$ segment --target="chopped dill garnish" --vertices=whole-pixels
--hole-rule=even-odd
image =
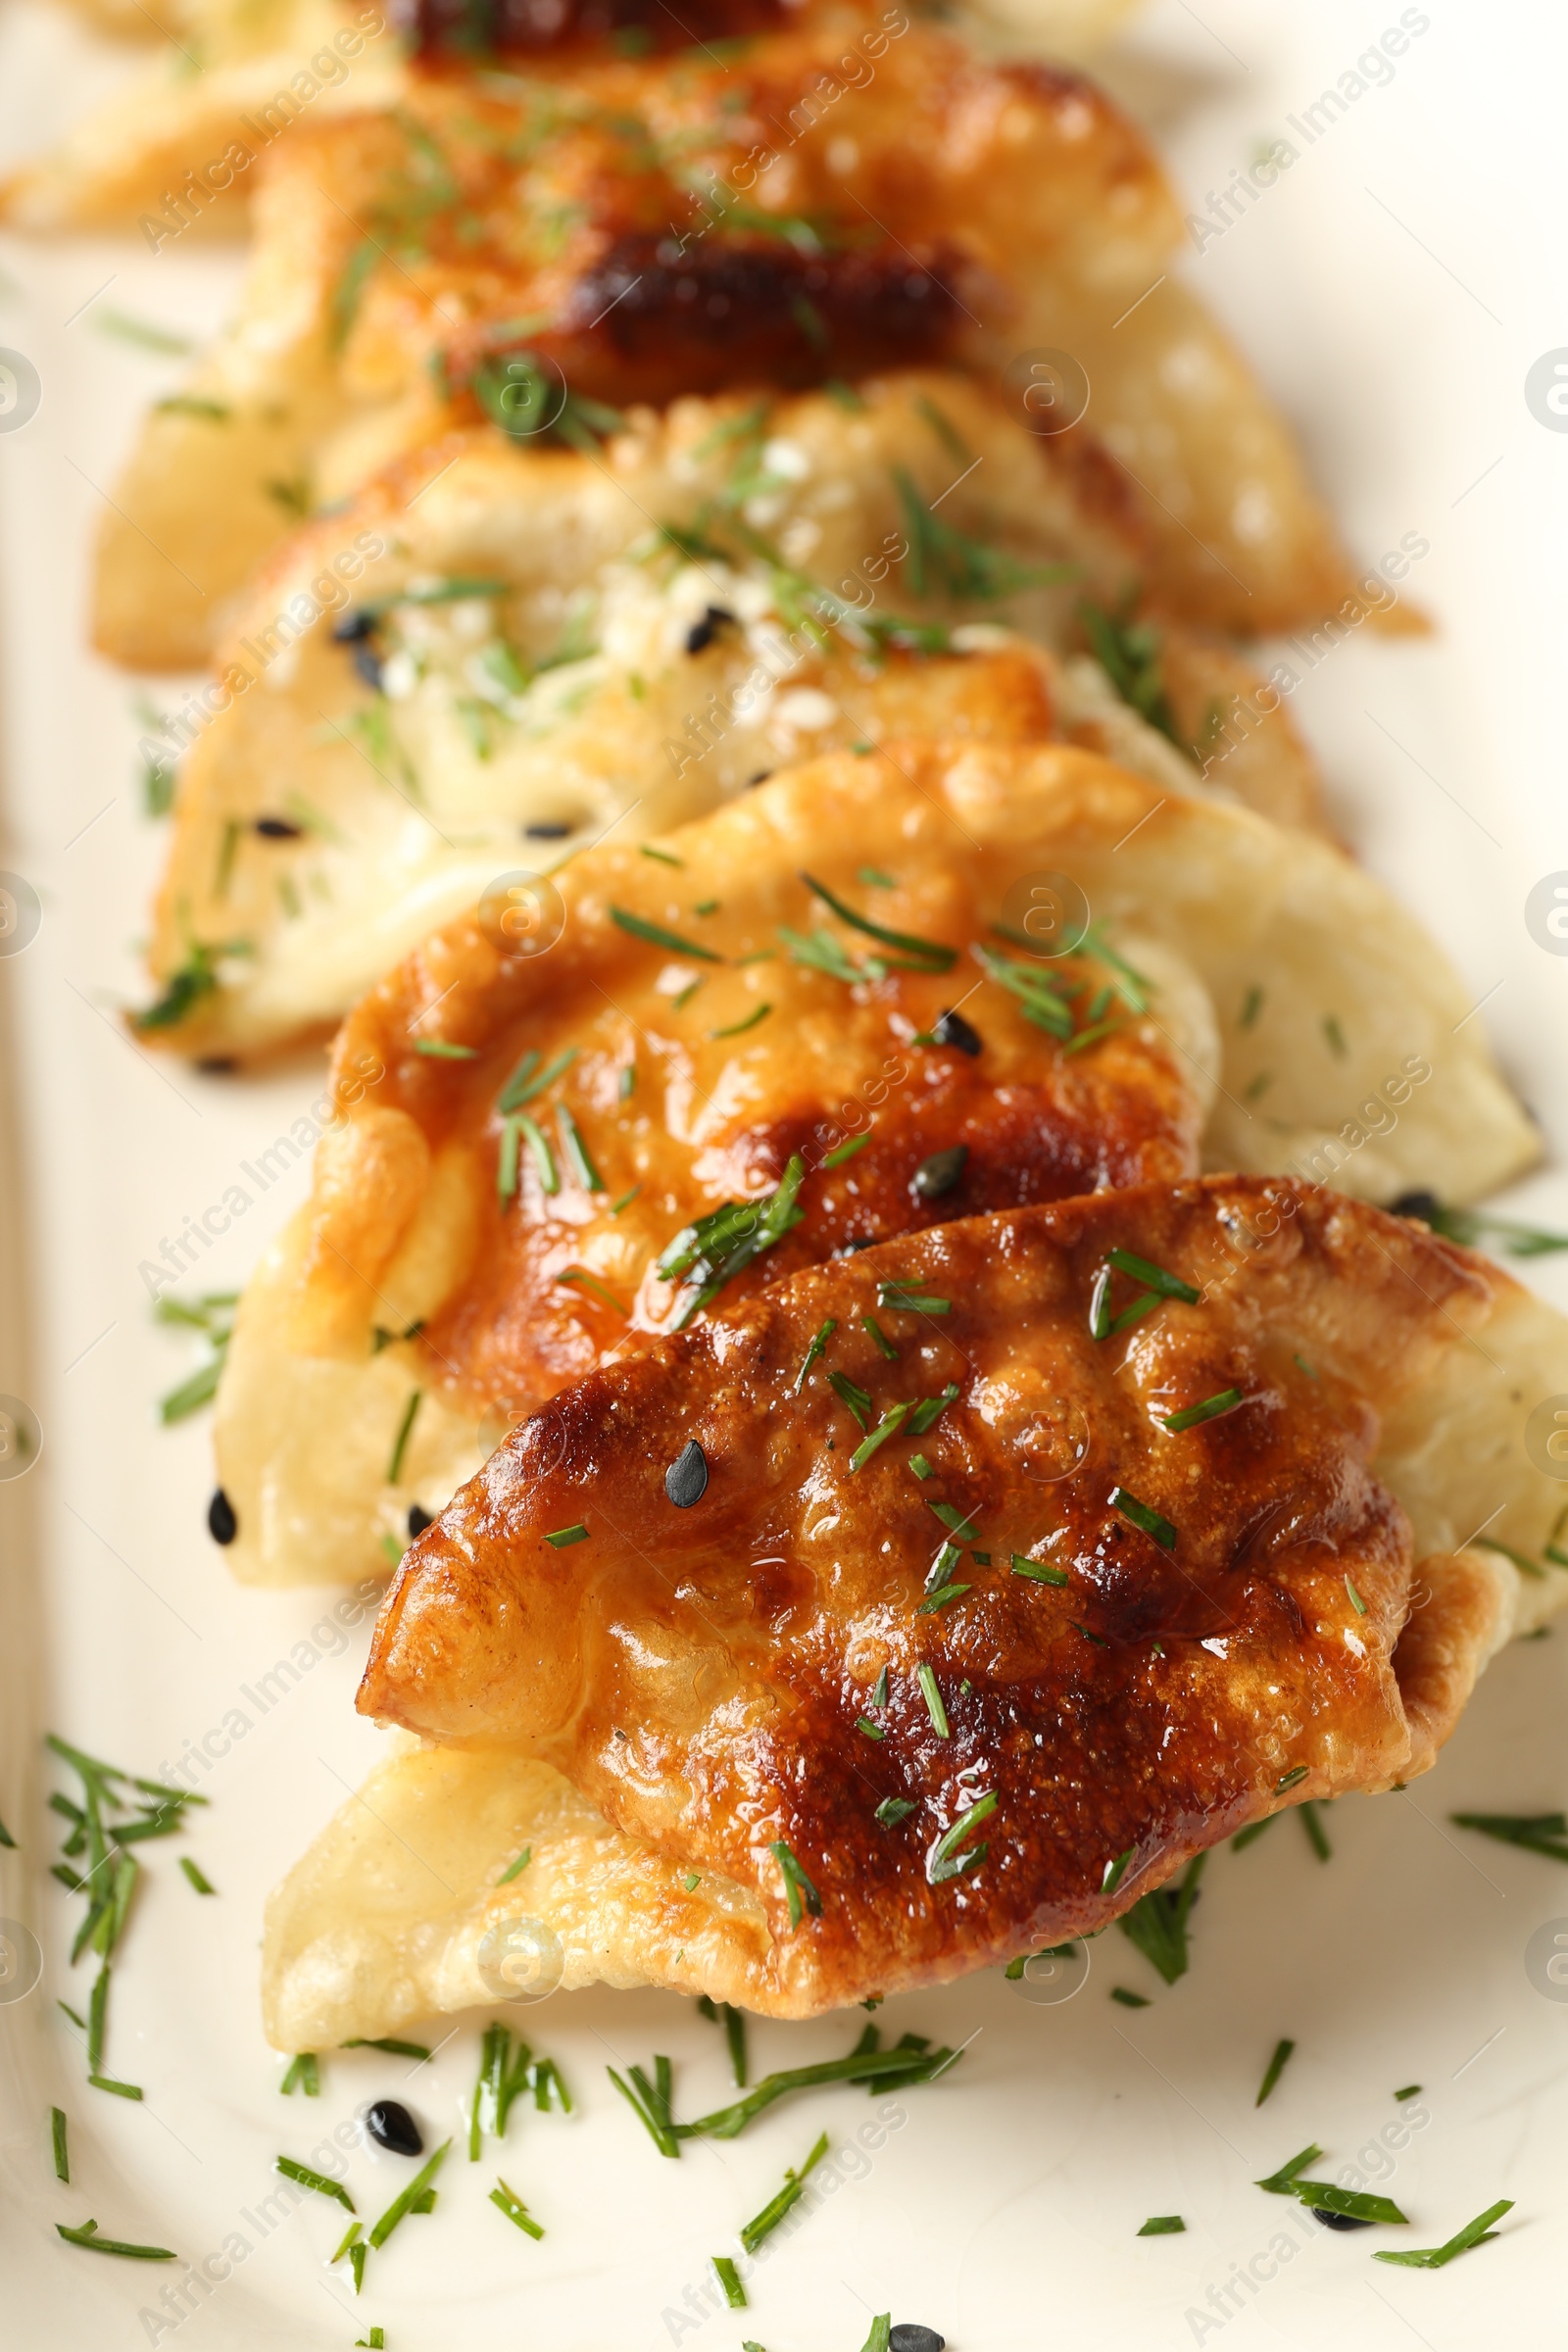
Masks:
[[[1136,1849],[1130,1846],[1105,1864],[1100,1888],[1102,1893],[1112,1893],[1119,1885]]]
[[[775,1190],[763,1198],[742,1202],[730,1202],[684,1227],[665,1248],[655,1270],[665,1281],[683,1278],[688,1292],[672,1329],[681,1331],[733,1279],[804,1219],[796,1201],[805,1177],[805,1164],[799,1152],[791,1155]]]
[[[524,1054],[498,1098],[496,1107],[501,1114],[514,1113],[542,1092],[565,1071],[576,1057],[577,1048],[567,1048],[541,1069],[539,1065],[540,1056],[535,1050]]]
[[[786,1840],[770,1840],[769,1848],[779,1866],[785,1885],[792,1930],[800,1926],[804,1910],[819,1917],[822,1907],[820,1895]]]
[[[843,1372],[835,1370],[828,1373],[829,1384],[854,1416],[862,1431],[868,1429],[872,1400],[868,1393],[861,1389]]]
[[[586,1193],[602,1193],[607,1189],[589,1152],[572,1113],[565,1103],[557,1105],[557,1121],[567,1162],[575,1179]]]
[[[883,1416],[877,1425],[863,1440],[850,1458],[849,1468],[852,1473],[858,1471],[879,1447],[902,1428],[913,1409],[913,1402],[909,1401],[894,1405]]]
[[[1027,1556],[1013,1552],[1010,1556],[1010,1572],[1032,1580],[1054,1586],[1066,1586],[1070,1581],[1066,1571],[1048,1563],[1037,1561]]]
[[[1177,1542],[1177,1531],[1173,1524],[1156,1510],[1140,1501],[1125,1489],[1117,1485],[1107,1498],[1110,1506],[1166,1550],[1173,1550]]]
[[[395,1485],[399,1482],[416,1419],[422,1401],[423,1391],[416,1388],[410,1395],[395,1437],[385,1475],[386,1484]]]
[[[368,2233],[367,2244],[371,2249],[379,2249],[409,2212],[419,2207],[452,2144],[450,2138],[440,2146],[376,2222]]]
[[[337,2201],[353,2216],[356,2209],[348,2190],[342,2183],[287,2156],[278,2156],[274,2161],[274,2169],[281,2175],[322,2195]]]
[[[1318,2160],[1325,2151],[1316,2143],[1309,2143],[1269,2177],[1255,2180],[1253,2184],[1268,2193],[1289,2195],[1295,2193],[1295,2182],[1308,2165]]]
[[[521,2230],[537,2240],[545,2234],[543,2228],[532,2219],[523,2203],[499,2176],[497,2184],[489,2193],[489,2201],[496,2206]]]
[[[836,1318],[828,1317],[823,1322],[809,1344],[793,1385],[793,1394],[800,1394],[814,1362],[825,1353],[828,1341],[838,1327]]]
[[[909,588],[916,597],[941,589],[958,601],[995,601],[1034,587],[1056,585],[1079,575],[1082,567],[1075,563],[1033,566],[956,528],[924,502],[908,470],[897,466],[892,469],[910,550],[904,562]]]
[[[1060,993],[1058,975],[1036,965],[1026,965],[979,944],[972,951],[988,976],[1013,996],[1025,1020],[1065,1043],[1073,1032],[1072,1006]]]
[[[948,971],[956,960],[957,951],[940,943],[888,928],[858,912],[814,876],[803,871],[800,879],[845,922],[858,931],[915,959],[918,965],[933,972]]]
[[[1475,1831],[1500,1841],[1561,1861],[1568,1861],[1568,1816],[1556,1812],[1528,1816],[1516,1816],[1481,1813],[1453,1813],[1448,1817],[1454,1825]]]
[[[1086,599],[1079,601],[1078,613],[1092,652],[1121,700],[1185,755],[1191,757],[1191,747],[1180,739],[1168,698],[1161,669],[1162,639],[1159,630],[1131,618],[1139,598],[1136,585],[1112,612]]]
[[[1105,1252],[1106,1262],[1163,1297],[1195,1303],[1200,1301],[1201,1293],[1190,1283],[1133,1252],[1115,1247]]]
[[[983,1838],[976,1846],[960,1851],[972,1830],[996,1811],[999,1800],[995,1791],[987,1791],[979,1797],[932,1847],[927,1864],[927,1882],[934,1886],[976,1871],[988,1856],[989,1842]]]
[[[1167,1416],[1162,1425],[1168,1434],[1179,1434],[1229,1412],[1243,1400],[1241,1391],[1234,1387],[1219,1393],[1203,1401]]]
[[[197,1371],[159,1399],[159,1417],[163,1426],[174,1425],[212,1400],[217,1390],[232,1335],[238,1293],[208,1294],[190,1302],[172,1297],[160,1298],[154,1309],[156,1320],[201,1331],[211,1353]]]
[[[705,946],[690,942],[666,927],[649,921],[612,904],[609,909],[612,919],[619,929],[642,942],[678,954],[712,963],[721,963],[724,959],[721,955]]]
[[[959,1393],[957,1384],[950,1382],[939,1396],[922,1400],[916,1404],[909,1418],[908,1429],[911,1436],[924,1435],[952,1403],[956,1401]]]
[[[729,2309],[740,2309],[749,2307],[746,2292],[732,2258],[715,2256],[710,2259],[713,2271]]]
[[[1322,1804],[1321,1800],[1305,1800],[1296,1809],[1307,1838],[1320,1862],[1332,1860],[1332,1848],[1321,1820]]]
[[[1206,1852],[1194,1856],[1178,1880],[1145,1894],[1116,1924],[1155,1969],[1167,1984],[1173,1984],[1188,1971],[1188,1921],[1198,1898]]]
[[[886,1310],[914,1312],[929,1315],[941,1315],[951,1312],[952,1301],[914,1290],[895,1280],[879,1281],[877,1304]]]
[[[57,2233],[66,2241],[98,2252],[137,2260],[163,2262],[178,2259],[173,2250],[99,2236],[97,2220],[90,2220],[76,2229],[56,2223]]]
[[[749,1014],[726,1026],[711,1030],[708,1034],[710,1041],[723,1040],[744,1034],[757,1027],[771,1013],[773,1007],[770,1003],[764,1002],[755,1007]]]
[[[1261,2107],[1275,2088],[1297,2045],[1293,2039],[1281,2038],[1277,2043],[1267,2066],[1254,2101],[1254,2107]]]
[[[825,2132],[820,2135],[799,2171],[787,2170],[784,2186],[753,2220],[744,2225],[739,2234],[746,2253],[753,2254],[804,2195],[808,2176],[829,2151],[829,2135]]]
[[[934,1670],[927,1662],[921,1661],[916,1668],[916,1678],[924,1699],[932,1726],[939,1739],[948,1739],[951,1735],[950,1723]]]
[[[1514,2200],[1499,2200],[1468,2224],[1452,2237],[1437,2248],[1408,2251],[1377,2251],[1372,2258],[1409,2267],[1435,2269],[1443,2267],[1466,2251],[1492,2240],[1498,2233],[1491,2227],[1513,2208]]]

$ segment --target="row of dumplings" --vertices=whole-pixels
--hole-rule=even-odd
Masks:
[[[325,2047],[537,1983],[654,1984],[792,2017],[962,1973],[1103,1925],[1204,1847],[1284,1803],[1394,1786],[1430,1764],[1491,1653],[1556,1601],[1557,1487],[1531,1414],[1568,1384],[1568,1327],[1491,1264],[1378,1203],[1478,1200],[1531,1165],[1540,1147],[1437,945],[1331,835],[1312,760],[1248,648],[1266,632],[1420,625],[1344,552],[1282,418],[1173,269],[1181,207],[1142,133],[1064,54],[1121,12],[1046,0],[1008,25],[842,0],[715,0],[683,25],[631,0],[555,8],[240,11],[185,0],[202,71],[98,122],[0,192],[24,227],[129,226],[155,246],[248,221],[253,244],[235,318],[146,421],[98,548],[96,643],[129,668],[201,670],[154,750],[179,769],[139,1038],[228,1071],[332,1037],[332,1106],[308,1205],[273,1241],[242,1298],[217,1400],[214,1533],[247,1584],[353,1581],[396,1567],[359,1701],[400,1743],[272,1899],[264,1967],[267,2031],[281,2049]]]

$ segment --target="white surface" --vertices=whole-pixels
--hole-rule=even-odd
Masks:
[[[1096,1944],[1088,1988],[1063,2008],[1031,2007],[995,1976],[891,2005],[881,2022],[974,2043],[952,2078],[900,2100],[906,2120],[759,2272],[752,2310],[682,2328],[665,2317],[825,2127],[842,2142],[870,2113],[863,2092],[821,2092],[779,2108],[736,2144],[660,2161],[604,2077],[605,2063],[669,2050],[686,2113],[725,2096],[719,2036],[683,2005],[654,1995],[561,1997],[523,2019],[578,2095],[573,2120],[516,2112],[501,2169],[550,2232],[534,2245],[484,2201],[498,2167],[449,2158],[436,2217],[405,2224],[354,2308],[345,2274],[322,2269],[344,2216],[314,2198],[264,2239],[250,2221],[279,2150],[302,2157],[366,2096],[398,2090],[405,2063],[363,2052],[325,2061],[320,2102],[281,2101],[254,2001],[261,1900],[374,1753],[349,1703],[365,1635],[319,1664],[215,1767],[195,1835],[157,1845],[115,1979],[108,2064],[148,2089],[140,2108],[92,2092],[57,1994],[84,2006],[87,1971],[64,1965],[77,1907],[44,1876],[56,1846],[38,1740],[43,1725],[147,1772],[207,1732],[336,1597],[237,1592],[205,1535],[207,1428],[158,1432],[152,1402],[195,1357],[153,1324],[137,1267],[320,1091],[316,1063],[253,1084],[203,1078],[138,1053],[111,1016],[142,988],[133,951],[160,844],[136,806],[130,686],[82,650],[90,533],[139,410],[175,369],[65,320],[113,273],[111,304],[204,333],[233,283],[230,257],[107,242],[7,250],[0,340],[29,353],[46,384],[39,417],[0,443],[6,864],[33,879],[47,910],[38,941],[0,966],[0,1048],[24,1129],[0,1318],[0,1388],[28,1397],[46,1432],[39,1468],[0,1490],[0,1809],[24,1848],[0,1857],[0,1911],[36,1924],[48,1955],[43,1986],[0,2012],[0,2334],[22,2352],[142,2344],[170,2271],[92,2258],[54,2239],[56,2219],[171,2245],[197,2262],[238,2230],[255,2250],[176,2332],[183,2347],[346,2347],[375,2320],[393,2352],[527,2343],[548,2352],[730,2351],[749,2335],[775,2352],[857,2352],[877,2310],[940,2327],[956,2352],[1232,2344],[1468,2347],[1501,2328],[1525,2350],[1559,2342],[1568,2160],[1568,2014],[1532,1990],[1522,1960],[1532,1931],[1568,1908],[1568,1874],[1446,1827],[1452,1806],[1544,1810],[1564,1801],[1568,1631],[1496,1663],[1438,1772],[1404,1796],[1337,1808],[1327,1868],[1289,1820],[1244,1855],[1216,1854],[1196,1918],[1192,1975],[1168,1992],[1117,1933]],[[1374,559],[1414,529],[1433,543],[1411,585],[1441,628],[1429,643],[1357,642],[1338,650],[1297,696],[1349,839],[1446,940],[1560,1158],[1568,1145],[1561,1025],[1568,967],[1531,943],[1521,913],[1531,884],[1568,861],[1559,749],[1568,443],[1526,411],[1525,370],[1568,335],[1561,300],[1559,112],[1568,27],[1546,5],[1462,14],[1449,0],[1396,69],[1191,268],[1298,419],[1351,542]],[[1396,7],[1171,0],[1152,13],[1118,79],[1150,111],[1195,205],[1399,18]],[[1383,2184],[1414,2219],[1409,2233],[1331,2235],[1298,2222],[1305,2247],[1222,2321],[1209,2300],[1295,2214],[1250,2184],[1312,2137],[1337,2171],[1394,2115],[1393,2088],[1415,2081],[1431,2114]],[[22,10],[0,22],[0,121],[10,151],[68,109],[59,76],[76,36]],[[1430,2276],[1373,2264],[1369,2244],[1435,2244],[1497,2196],[1518,2200],[1498,2242]],[[305,1185],[304,1166],[254,1203],[204,1261],[204,1287],[235,1287]],[[454,2130],[477,2061],[468,2022],[407,2093],[433,2136]],[[858,2020],[752,2029],[756,2071],[848,2047]],[[368,2218],[408,2176],[396,2159],[354,2156],[349,2182]],[[50,2102],[70,2114],[75,2183],[58,2187],[47,2155]],[[1568,1184],[1544,1173],[1515,1197],[1527,1212],[1568,1223]],[[1266,2110],[1251,2099],[1279,2035],[1299,2047]],[[174,1864],[195,1851],[220,1898],[195,1898]],[[1180,2211],[1187,2235],[1138,2241],[1147,2215]],[[1523,1269],[1568,1304],[1568,1262]],[[1151,1995],[1145,2011],[1110,2004],[1113,1982]]]

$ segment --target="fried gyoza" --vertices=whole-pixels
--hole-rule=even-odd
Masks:
[[[1219,1177],[956,1222],[806,1273],[568,1388],[514,1434],[412,1550],[383,1607],[359,1701],[363,1711],[471,1755],[406,1755],[382,1771],[374,1826],[343,1816],[272,1903],[268,1967],[271,2031],[291,2047],[483,1996],[481,1938],[555,1939],[564,1981],[652,1982],[792,2017],[955,1976],[1103,1926],[1200,1851],[1282,1805],[1401,1784],[1430,1766],[1491,1651],[1564,1590],[1464,1544],[1483,1523],[1538,1555],[1561,1502],[1522,1443],[1530,1403],[1566,1383],[1568,1325],[1494,1266],[1411,1224],[1299,1183]],[[523,1880],[496,1886],[521,1833],[534,1846]],[[386,1832],[409,1835],[413,1853],[381,1876]]]
[[[632,808],[643,831],[686,820],[786,761],[832,746],[903,736],[1074,737],[1182,790],[1198,780],[1182,752],[1237,687],[1234,658],[1178,630],[1135,629],[1146,720],[1082,655],[1060,669],[999,631],[1004,618],[1034,643],[1072,644],[1079,599],[1114,610],[1139,570],[1141,548],[1114,478],[1072,435],[1037,440],[965,378],[921,373],[868,384],[852,410],[827,396],[681,402],[615,440],[604,461],[472,432],[410,463],[340,515],[314,525],[264,578],[226,647],[206,724],[184,765],[151,962],[171,993],[145,1034],[196,1054],[253,1053],[325,1028],[427,931],[472,903],[501,865],[556,865]],[[1286,821],[1316,821],[1313,771],[1282,709],[1214,770],[1217,781]]]
[[[1499,1183],[1535,1154],[1535,1134],[1497,1078],[1456,980],[1410,917],[1337,850],[1231,808],[1175,796],[1076,750],[902,744],[881,755],[836,755],[780,776],[703,822],[648,845],[603,846],[564,872],[558,904],[526,883],[430,940],[362,1003],[339,1035],[334,1067],[341,1121],[319,1150],[313,1204],[270,1251],[242,1300],[218,1402],[219,1474],[239,1520],[230,1563],[249,1582],[316,1581],[374,1572],[413,1505],[437,1509],[521,1412],[638,1335],[730,1303],[803,1261],[941,1219],[1191,1168],[1200,1134],[1208,1164],[1296,1170],[1388,1199],[1422,1181],[1459,1201]],[[772,1196],[779,1233],[701,1295],[747,1228],[668,1249],[694,1221]],[[1028,928],[1049,904],[1094,925],[1077,959],[1034,954]],[[797,1152],[805,1181],[781,1196]]]
[[[1066,71],[987,61],[895,9],[857,44],[809,31],[777,34],[734,55],[598,64],[559,80],[426,77],[395,112],[299,125],[270,153],[257,214],[258,246],[238,319],[148,426],[104,524],[95,628],[111,657],[153,667],[200,661],[218,639],[234,596],[298,510],[343,497],[393,457],[485,415],[512,431],[592,435],[612,406],[738,385],[819,383],[892,368],[956,363],[998,383],[1018,421],[1040,429],[1082,416],[1127,470],[1150,536],[1149,584],[1180,617],[1251,633],[1299,624],[1358,594],[1284,424],[1210,319],[1167,279],[1181,215],[1146,141],[1096,88]]]
[[[417,85],[420,57],[471,68],[482,63],[486,38],[523,57],[534,74],[554,64],[567,71],[597,49],[633,55],[807,21],[850,36],[881,13],[847,0],[801,0],[768,8],[763,0],[704,0],[673,15],[662,0],[616,0],[612,7],[549,0],[532,7],[360,6],[356,0],[180,0],[153,15],[136,0],[77,0],[80,14],[106,32],[142,43],[166,39],[172,54],[98,105],[51,150],[0,181],[0,219],[27,230],[138,229],[158,234],[182,218],[218,234],[240,234],[251,165],[272,139],[321,110],[394,108]],[[1108,40],[1137,0],[983,0],[957,14],[977,37],[1002,35],[1011,47],[1056,57],[1084,57]]]

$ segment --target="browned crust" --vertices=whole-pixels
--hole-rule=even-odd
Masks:
[[[619,1826],[692,1868],[719,1870],[759,1890],[773,1934],[768,2004],[798,2014],[991,1964],[1022,1948],[1101,1928],[1201,1849],[1279,1806],[1402,1780],[1451,1722],[1492,1625],[1474,1577],[1424,1562],[1419,1626],[1396,1668],[1416,1594],[1408,1522],[1373,1474],[1380,1398],[1397,1395],[1491,1308],[1500,1280],[1477,1259],[1383,1213],[1279,1181],[1217,1178],[956,1223],[764,1292],[725,1326],[700,1327],[567,1388],[515,1434],[411,1552],[383,1609],[360,1699],[361,1710],[457,1743],[502,1739],[554,1762]],[[897,1440],[852,1475],[853,1424],[821,1378],[791,1394],[807,1339],[835,1316],[835,1365],[885,1403],[953,1376],[961,1396],[921,1444],[935,1466],[929,1487],[910,1479]],[[1170,1301],[1121,1344],[1098,1349],[1086,1335],[1090,1293],[1109,1246],[1131,1249],[1200,1289],[1198,1304]],[[1090,1421],[1082,1472],[1042,1489],[1025,1476],[1022,1423],[996,1407],[996,1385],[1033,1374]],[[858,1330],[860,1310],[892,1275],[952,1302],[912,1365],[881,1367]],[[924,1506],[932,1491],[971,1520],[992,1563],[963,1562],[969,1592],[936,1615],[920,1613],[921,1583],[941,1533]],[[927,1876],[934,1841],[985,1791],[997,1792],[986,1866],[943,1885]],[[693,1437],[704,1446],[710,1486],[697,1507],[673,1511],[662,1492],[664,1468]],[[1171,1439],[1152,1417],[1235,1383],[1249,1405]],[[793,1927],[773,1841],[785,1842],[822,1899]],[[1176,1526],[1168,1551],[1108,1502],[1112,1488],[1130,1492]],[[1017,1548],[1065,1568],[1061,1592],[1005,1571]],[[881,1665],[891,1669],[880,1742],[856,1731]],[[947,1706],[947,1738],[922,1697],[914,1666],[929,1665]],[[892,1794],[916,1807],[908,1826],[880,1827],[873,1809]],[[556,1551],[543,1536],[580,1521],[588,1540]],[[906,1349],[919,1328],[892,1317]]]

